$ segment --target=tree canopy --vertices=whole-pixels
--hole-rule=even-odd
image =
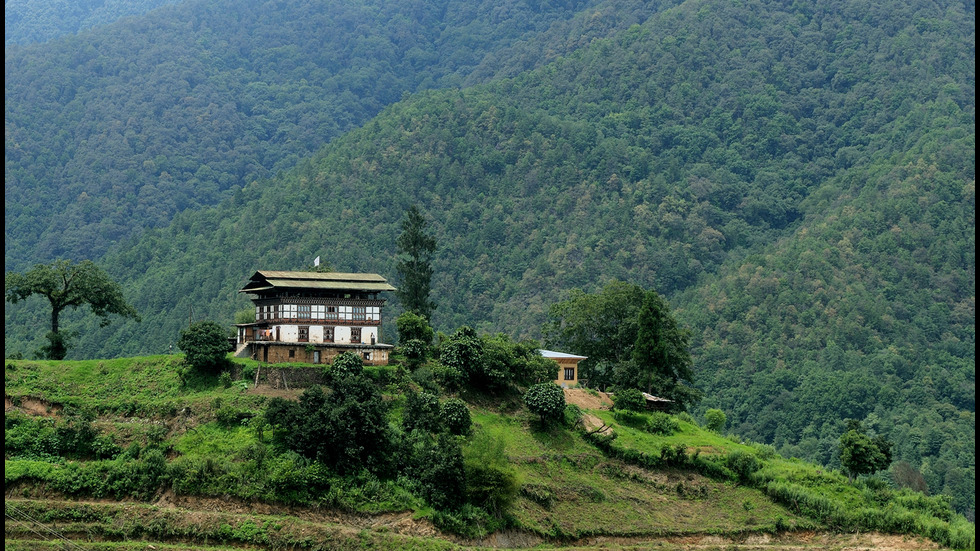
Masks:
[[[860,422],[851,421],[847,430],[840,438],[840,457],[842,465],[848,473],[850,480],[861,474],[872,474],[877,471],[887,469],[892,460],[892,443],[880,435],[873,438],[866,433]]]
[[[397,294],[404,308],[428,320],[437,306],[430,298],[432,273],[432,260],[437,246],[436,239],[427,233],[427,223],[421,211],[416,205],[412,205],[406,213],[401,225],[402,231],[396,242],[398,258],[396,266],[400,283]]]
[[[227,364],[227,355],[229,351],[229,342],[224,328],[215,322],[206,320],[193,323],[187,328],[181,331],[177,343],[178,348],[184,352],[186,361],[195,369],[206,371],[219,371]]]
[[[595,294],[574,290],[568,299],[554,304],[549,311],[549,322],[545,329],[547,342],[551,346],[588,357],[581,365],[584,378],[590,386],[599,387],[614,385],[622,389],[635,388],[672,400],[681,408],[697,401],[699,393],[688,385],[693,381],[692,360],[689,348],[690,334],[674,318],[666,301],[654,290],[647,291],[638,285],[612,281]]]
[[[540,421],[544,425],[557,422],[563,419],[566,403],[563,389],[553,382],[545,382],[530,386],[524,395],[524,402],[530,412],[538,416]]]
[[[690,332],[680,327],[670,311],[669,305],[656,291],[648,290],[645,295],[638,316],[636,341],[633,349],[631,369],[626,369],[631,376],[621,375],[619,385],[631,384],[645,388],[648,393],[673,400],[682,407],[697,400],[700,394],[685,384],[693,381],[692,360],[689,348]]]
[[[47,336],[50,345],[42,349],[42,355],[50,359],[62,360],[70,347],[69,336],[60,327],[60,314],[67,308],[75,309],[86,304],[100,319],[100,325],[104,327],[110,323],[109,315],[114,314],[139,321],[139,314],[124,298],[121,286],[110,278],[108,274],[91,261],[86,260],[76,263],[66,260],[58,260],[50,264],[39,264],[24,273],[6,272],[5,277],[5,300],[14,304],[33,295],[40,295],[47,299],[50,305],[50,331]]]

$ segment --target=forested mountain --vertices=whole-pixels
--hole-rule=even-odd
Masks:
[[[428,215],[439,246],[435,268],[436,326],[446,330],[467,323],[485,330],[537,337],[548,307],[574,287],[594,291],[611,279],[631,281],[661,291],[694,333],[696,383],[706,394],[701,406],[728,411],[738,434],[777,445],[785,452],[833,465],[844,418],[856,418],[897,443],[894,456],[922,472],[932,492],[951,492],[957,509],[973,515],[975,473],[975,6],[960,2],[805,2],[690,0],[629,29],[557,58],[543,67],[462,90],[425,91],[396,103],[281,175],[236,181],[219,206],[180,213],[168,227],[147,231],[107,256],[103,263],[123,284],[144,321],[101,328],[82,320],[77,357],[164,352],[190,313],[230,321],[234,311],[249,304],[235,293],[253,269],[299,269],[319,254],[338,269],[393,274],[395,239],[404,210],[415,203]],[[6,351],[27,350],[45,311],[8,308]]]
[[[163,5],[177,3],[178,0],[5,0],[5,45],[44,42],[67,34],[71,34],[97,26],[111,23],[122,17],[143,14]]]
[[[176,212],[216,203],[241,186],[294,165],[334,137],[360,125],[403,95],[421,89],[458,85],[476,69],[486,78],[501,70],[530,67],[613,29],[640,21],[660,8],[661,3],[637,1],[544,3],[432,1],[418,2],[347,1],[283,2],[193,0],[45,44],[5,48],[5,262],[8,270],[59,257],[99,257],[116,241],[169,222]],[[510,57],[507,65],[486,58],[506,47]],[[537,48],[519,43],[536,38],[548,41],[548,48]]]

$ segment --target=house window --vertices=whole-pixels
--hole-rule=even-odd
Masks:
[[[351,343],[361,343],[361,327],[351,327]]]
[[[291,358],[295,358],[295,350],[293,349],[289,349],[288,352],[288,357]]]
[[[300,319],[307,320],[311,319],[311,305],[297,305],[298,318]]]
[[[315,350],[313,354],[313,363],[317,364],[321,363],[321,353],[319,350]]]
[[[298,326],[298,342],[309,342],[309,326]]]
[[[573,368],[564,368],[564,380],[569,381],[575,380],[575,369]]]
[[[366,307],[360,307],[356,306],[352,308],[352,319],[356,321],[364,321],[366,318]]]
[[[369,352],[364,352],[363,355],[363,359],[366,360],[370,361],[371,359],[371,353]]]
[[[334,327],[323,327],[323,338],[324,342],[334,342]]]
[[[338,319],[338,312],[336,306],[326,306],[326,319],[330,320],[334,320]]]

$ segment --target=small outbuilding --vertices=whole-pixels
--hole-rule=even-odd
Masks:
[[[578,384],[579,380],[579,376],[578,363],[588,357],[547,350],[538,350],[543,357],[554,360],[558,365],[557,375],[555,383],[564,388],[569,388]]]

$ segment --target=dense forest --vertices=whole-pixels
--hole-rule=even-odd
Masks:
[[[5,45],[44,42],[65,35],[72,34],[94,27],[111,23],[123,17],[144,14],[160,6],[176,3],[178,0],[6,0],[5,5]]]
[[[557,3],[531,7],[521,2],[298,2],[208,2],[197,0],[158,9],[140,18],[127,18],[109,26],[41,44],[5,48],[5,262],[8,269],[20,269],[38,260],[100,256],[115,242],[169,222],[176,212],[218,203],[242,186],[290,167],[335,137],[364,123],[386,106],[417,90],[459,85],[477,69],[484,78],[532,65],[605,33],[642,20],[660,6],[657,2]],[[557,36],[569,37],[567,41],[549,40],[549,49],[517,46],[518,42]],[[485,58],[507,47],[512,58],[507,65]],[[587,6],[596,11],[596,21],[575,14]]]
[[[100,262],[122,283],[144,321],[98,328],[95,320],[76,316],[77,358],[166,352],[189,315],[229,322],[248,302],[236,292],[254,269],[300,269],[320,254],[339,270],[393,274],[395,242],[403,212],[416,203],[426,213],[439,246],[434,267],[435,326],[444,330],[468,324],[484,331],[539,338],[549,307],[576,289],[595,291],[613,279],[658,289],[692,331],[695,384],[705,395],[699,407],[724,409],[736,435],[775,445],[781,452],[839,467],[835,446],[848,417],[897,443],[893,453],[972,520],[975,503],[975,6],[959,2],[796,2],[700,0],[652,13],[619,32],[624,15],[603,26],[606,38],[547,42],[559,51],[528,57],[552,20],[513,13],[514,29],[475,35],[500,47],[477,55],[463,40],[454,54],[444,52],[437,37],[472,32],[445,25],[425,43],[448,58],[409,55],[410,48],[390,50],[388,66],[407,65],[382,79],[373,51],[315,46],[320,56],[351,55],[331,82],[305,50],[275,49],[273,37],[253,37],[268,57],[243,64],[245,46],[203,35],[179,45],[220,59],[225,72],[209,73],[202,61],[159,72],[159,79],[194,92],[175,104],[134,97],[103,79],[84,88],[141,106],[109,117],[81,100],[70,76],[80,38],[7,52],[7,72],[30,72],[19,87],[7,83],[7,269],[74,251],[98,255],[123,238]],[[46,315],[39,302],[7,309],[5,353],[31,354]],[[128,67],[143,95],[167,88],[118,56],[82,58],[117,76]],[[135,20],[128,38],[149,40],[154,26]],[[245,81],[256,95],[209,96],[212,85],[231,94]],[[554,19],[589,21],[571,4]],[[421,13],[407,12],[405,21],[434,33]],[[233,22],[201,20],[214,32]],[[65,119],[73,113],[91,122],[74,126]],[[277,86],[253,83],[263,73]],[[225,125],[227,133],[195,132]]]

